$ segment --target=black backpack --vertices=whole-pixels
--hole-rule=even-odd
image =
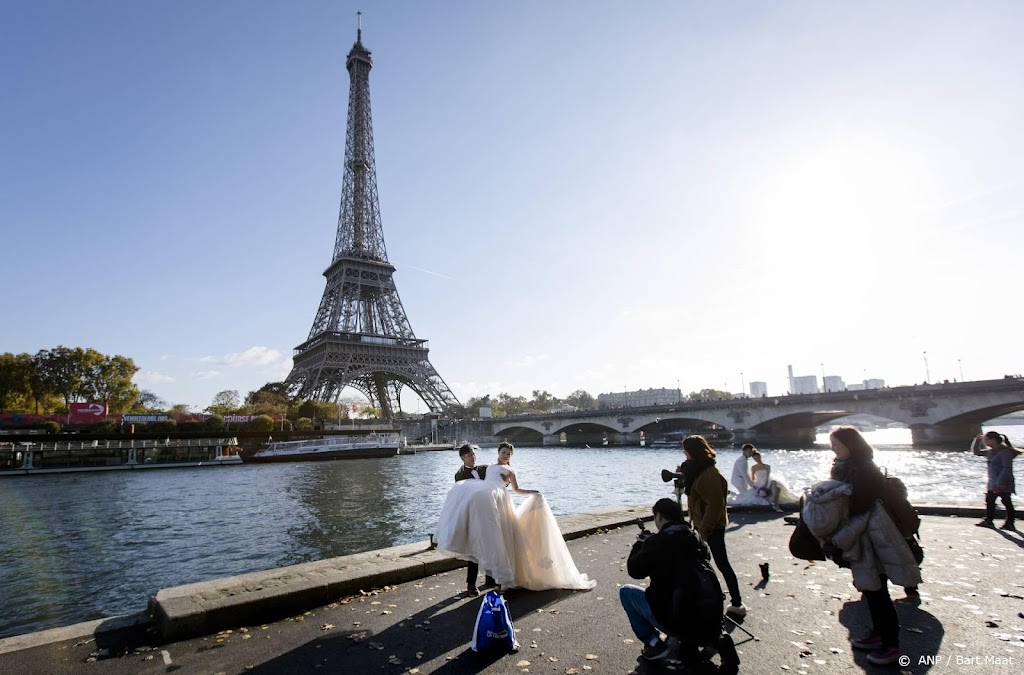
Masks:
[[[682,629],[684,635],[693,639],[698,646],[715,645],[721,633],[723,621],[725,597],[718,577],[710,565],[710,556],[705,543],[699,542],[702,555],[697,555],[697,559],[680,569],[672,602],[675,621]]]
[[[924,550],[920,543],[920,517],[917,511],[909,501],[908,491],[902,480],[896,477],[886,474],[883,485],[883,505],[900,533],[905,539],[917,564],[921,564],[924,558]]]

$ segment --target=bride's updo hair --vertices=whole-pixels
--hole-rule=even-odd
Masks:
[[[499,452],[504,448],[508,448],[510,454],[514,453],[514,447],[512,443],[506,442],[502,442],[498,447]]]

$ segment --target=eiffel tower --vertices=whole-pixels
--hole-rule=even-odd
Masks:
[[[429,361],[427,341],[415,338],[392,277],[396,267],[388,263],[378,203],[369,89],[369,73],[372,66],[371,53],[361,43],[361,18],[356,41],[348,54],[346,65],[350,78],[344,178],[333,260],[325,271],[326,287],[307,340],[294,350],[292,371],[286,380],[291,390],[304,399],[326,402],[337,400],[346,385],[364,393],[389,421],[400,408],[401,389],[408,385],[432,411],[451,414],[459,402]]]

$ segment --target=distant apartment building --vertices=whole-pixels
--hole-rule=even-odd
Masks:
[[[663,389],[652,389],[618,393],[603,393],[598,395],[597,400],[599,405],[609,408],[634,407],[675,404],[681,401],[681,389]]]
[[[841,376],[825,376],[823,379],[823,388],[825,392],[840,392],[845,390],[846,386]]]
[[[574,412],[579,411],[577,407],[567,403],[559,403],[552,406],[550,412],[553,413],[559,413]]]
[[[796,376],[791,378],[791,394],[810,394],[819,393],[817,377],[814,375]]]
[[[862,391],[868,389],[876,389],[885,388],[884,380],[880,379],[868,379],[860,383],[846,385],[846,391]]]
[[[749,392],[751,397],[758,398],[763,397],[767,395],[767,385],[765,382],[757,381],[752,381],[749,386]]]

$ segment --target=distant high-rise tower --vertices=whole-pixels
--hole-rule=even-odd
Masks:
[[[361,44],[361,24],[356,41],[346,58],[350,83],[344,176],[338,224],[332,262],[325,271],[326,287],[307,341],[295,348],[292,370],[286,382],[302,398],[321,401],[335,401],[346,385],[364,393],[388,420],[399,410],[402,387],[409,386],[433,412],[449,412],[460,403],[428,360],[427,341],[415,338],[392,277],[395,269],[387,260],[378,202],[368,77],[372,66],[371,53]]]

